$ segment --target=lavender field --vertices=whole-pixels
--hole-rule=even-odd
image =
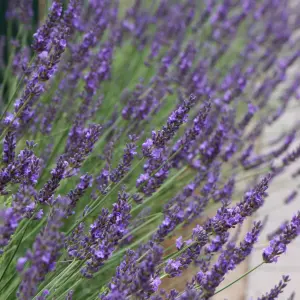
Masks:
[[[193,300],[300,299],[299,235],[300,231],[299,187],[300,167],[300,78],[299,67],[300,45],[300,6],[294,1],[280,0],[136,0],[3,0],[3,19],[0,38],[0,134],[1,138],[0,179],[0,299],[67,300]]]

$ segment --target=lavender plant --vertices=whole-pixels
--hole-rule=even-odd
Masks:
[[[265,222],[255,222],[239,244],[233,229],[251,220],[252,216],[269,200],[268,187],[279,174],[285,174],[289,165],[296,164],[300,155],[300,148],[292,146],[299,134],[299,124],[294,124],[291,130],[274,137],[271,150],[259,150],[263,134],[268,127],[282,120],[282,116],[299,97],[300,74],[288,76],[290,68],[296,64],[300,55],[299,40],[295,34],[299,28],[299,12],[290,9],[289,0],[175,0],[142,1],[92,0],[48,1],[49,11],[37,29],[33,22],[33,4],[31,0],[10,1],[6,15],[8,27],[17,26],[17,33],[13,38],[8,30],[7,36],[0,39],[1,92],[0,97],[2,157],[0,169],[0,256],[0,299],[85,299],[92,300],[135,299],[168,300],[187,299],[209,299],[226,288],[219,288],[227,273],[231,272],[252,253]],[[247,274],[266,264],[275,263],[300,232],[300,213],[295,212],[294,218],[268,233],[269,245],[263,251],[258,266]],[[280,283],[259,299],[276,299],[288,283],[289,277],[285,275]],[[181,277],[184,285],[166,289],[165,278]],[[299,193],[293,189],[282,205],[291,203]],[[191,280],[184,280],[185,272],[194,272]],[[299,174],[299,170],[292,175],[294,181]]]

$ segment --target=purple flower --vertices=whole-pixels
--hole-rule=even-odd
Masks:
[[[79,127],[75,135],[73,137],[73,131],[69,132],[69,137],[66,148],[66,159],[72,168],[75,169],[79,168],[87,157],[92,151],[95,144],[98,140],[101,134],[102,130],[102,125],[92,124],[83,129]]]
[[[173,150],[172,157],[173,162],[177,167],[178,165],[180,160],[185,159],[188,157],[189,151],[193,146],[194,145],[197,138],[200,134],[205,132],[204,131],[205,121],[209,113],[211,107],[210,103],[208,103],[204,105],[204,106],[199,112],[196,117],[193,121],[193,127],[188,129],[184,134],[182,138],[176,143],[172,150]],[[174,154],[176,154],[174,158],[173,157]]]
[[[197,52],[197,50],[193,41],[190,41],[186,47],[184,51],[185,52],[180,53],[179,58],[177,76],[179,81],[183,80],[191,68]]]
[[[84,194],[89,187],[91,187],[93,178],[92,177],[91,175],[86,174],[80,177],[80,181],[77,185],[75,189],[70,191],[68,194],[68,196],[70,200],[70,204],[68,208],[68,214],[71,215],[74,213],[73,209],[75,208],[77,203],[79,200]]]
[[[36,193],[35,189],[31,186],[24,185],[20,185],[18,192],[12,196],[12,206],[0,211],[1,216],[0,235],[0,246],[1,248],[5,246],[9,243],[10,238],[17,228],[21,220],[25,218],[32,218],[33,214],[36,207],[36,203],[31,199],[35,197]],[[35,217],[38,218],[38,213]]]
[[[51,35],[53,28],[58,25],[57,24],[60,20],[62,13],[62,5],[61,1],[57,0],[55,0],[52,5],[47,19],[45,24],[41,27],[38,30],[34,35],[34,39],[32,47],[36,52],[41,53],[44,51],[49,51],[50,43],[51,39]]]
[[[267,237],[269,241],[276,237],[277,236],[281,234],[286,227],[288,225],[289,221],[284,221],[279,227],[272,232],[267,235]]]
[[[226,232],[220,235],[216,235],[212,240],[209,245],[206,246],[204,251],[205,251],[206,255],[207,254],[215,253],[222,249],[222,248],[228,240],[229,236],[229,234],[230,233]]]
[[[298,146],[295,150],[285,156],[282,160],[283,165],[286,166],[290,165],[293,162],[299,158],[300,154],[300,146]]]
[[[98,271],[106,260],[109,259],[112,254],[119,243],[129,230],[127,228],[129,224],[131,207],[128,203],[129,194],[122,190],[118,195],[118,201],[113,204],[113,208],[111,214],[107,209],[103,209],[97,220],[91,225],[88,235],[84,235],[84,229],[83,224],[80,224],[78,228],[75,228],[71,237],[67,243],[68,251],[69,255],[85,260],[85,265],[81,272],[86,277],[92,277],[94,273]]]
[[[44,289],[41,295],[37,297],[37,300],[46,300],[47,296],[50,294],[49,290],[45,289],[45,291]]]
[[[212,234],[219,235],[226,240],[226,232],[231,228],[233,228],[237,225],[242,223],[246,217],[252,215],[263,203],[264,198],[266,195],[266,190],[268,186],[269,177],[263,179],[256,187],[245,195],[245,199],[237,204],[233,208],[228,208],[224,206],[218,210],[215,216],[207,220],[203,226],[197,225],[193,230],[192,242],[187,249],[186,249],[177,257],[175,262],[181,263],[179,268],[173,268],[174,262],[168,263],[165,270],[171,277],[178,276],[182,273],[182,270],[186,269],[190,264],[198,258],[203,248],[209,241],[209,239]],[[218,250],[222,244],[217,240],[215,240],[216,244],[212,244],[206,249],[214,251],[214,245]],[[254,227],[261,227],[257,223]]]
[[[52,5],[51,9],[45,24],[34,35],[34,41],[32,46],[35,52],[38,54],[33,64],[27,71],[27,81],[20,98],[16,100],[14,105],[15,115],[12,121],[6,125],[10,128],[15,127],[15,124],[27,124],[33,117],[35,113],[33,107],[39,97],[45,90],[45,81],[47,81],[54,75],[57,70],[57,66],[63,53],[64,53],[66,46],[66,39],[69,37],[70,29],[67,25],[67,23],[61,20],[62,10],[62,2],[55,0]],[[18,130],[21,131],[23,128],[19,126]],[[74,4],[72,0],[71,5]]]
[[[25,257],[20,257],[17,262],[17,263],[16,267],[18,272],[22,272],[22,270],[23,270],[26,263],[28,259]]]
[[[180,237],[176,239],[176,247],[179,251],[183,246],[183,244],[184,244],[182,240],[182,236],[180,236]]]
[[[256,112],[257,112],[257,108],[251,103],[249,103],[248,106],[248,110],[246,114],[245,114],[243,118],[238,125],[238,127],[240,130],[244,130],[245,128],[249,123],[253,117]]]
[[[290,204],[294,199],[295,201],[296,196],[297,198],[298,192],[296,191],[294,191],[290,193],[286,199],[284,199],[284,203],[286,204]]]
[[[288,285],[287,284],[290,280],[289,276],[284,275],[278,285],[275,286],[271,291],[260,297],[256,300],[272,300],[277,299],[279,295],[283,292],[284,288]]]
[[[226,121],[223,119],[222,121],[215,132],[210,138],[210,139],[203,142],[200,147],[201,159],[202,163],[206,165],[212,163],[219,153],[220,153],[225,135],[227,130],[226,125]]]
[[[192,242],[188,248],[177,257],[176,260],[170,259],[167,263],[166,267],[165,268],[165,272],[171,277],[181,276],[183,270],[187,269],[190,264],[198,258],[204,245],[206,245],[209,240],[209,236],[206,232],[204,228],[198,225],[193,229]]]
[[[188,300],[199,299],[201,298],[201,293],[197,290],[189,287],[187,288],[186,288],[184,292],[178,297],[176,299],[184,300]]]
[[[95,59],[91,67],[91,71],[85,76],[85,90],[88,94],[93,95],[94,95],[97,90],[102,82],[109,79],[111,70],[111,63],[113,52],[113,46],[111,43],[107,43],[101,47],[99,52],[95,58]]]
[[[52,203],[54,194],[56,190],[59,186],[62,179],[66,177],[67,171],[69,165],[68,163],[63,156],[60,156],[57,163],[56,167],[51,171],[51,177],[46,183],[43,188],[39,191],[39,193],[37,197],[37,201],[41,203],[48,203],[48,204]]]
[[[195,99],[196,99],[194,95],[191,95],[189,99],[190,100],[187,100],[174,111],[171,114],[168,119],[167,123],[162,129],[162,130],[155,132],[154,130],[152,133],[152,140],[154,147],[161,148],[165,146],[166,142],[170,140],[174,135],[175,133],[184,122],[186,122],[187,114],[193,106],[195,103]]]
[[[60,255],[60,251],[63,247],[64,243],[64,235],[60,231],[63,224],[63,220],[66,215],[66,208],[69,203],[66,198],[58,197],[53,205],[52,210],[48,217],[47,224],[36,238],[32,250],[28,250],[24,259],[19,260],[18,269],[19,273],[21,274],[22,280],[18,290],[18,297],[26,300],[32,299],[36,292],[38,287],[38,284],[43,281],[46,275],[50,272],[54,270],[56,266],[56,262]],[[30,262],[30,266],[26,269],[21,268],[24,263],[25,259]]]
[[[16,140],[16,137],[15,132],[11,131],[9,131],[5,137],[4,141],[3,142],[3,162],[7,164],[12,163],[15,157]]]
[[[24,224],[28,231],[45,212],[42,231],[25,234],[12,260],[5,262],[4,271],[15,266],[21,280],[18,297],[22,299],[60,297],[65,286],[72,287],[106,271],[105,265],[118,265],[114,276],[97,288],[102,300],[137,299],[166,300],[208,299],[213,295],[225,276],[250,254],[263,225],[257,222],[241,243],[237,244],[238,233],[231,237],[231,230],[238,227],[264,205],[269,183],[299,157],[300,151],[288,152],[300,129],[300,123],[276,139],[271,150],[261,154],[255,152],[257,142],[267,128],[281,117],[297,94],[300,79],[298,75],[285,89],[277,89],[287,80],[289,67],[297,61],[300,53],[294,34],[299,21],[288,9],[287,0],[238,1],[194,0],[177,1],[161,0],[157,6],[147,6],[147,1],[137,0],[123,12],[122,1],[98,0],[80,1],[53,0],[48,16],[33,37],[32,52],[26,45],[26,35],[18,34],[16,40],[1,42],[0,53],[10,51],[8,65],[0,59],[1,67],[13,66],[11,72],[6,72],[1,93],[7,106],[0,129],[3,140],[3,158],[0,170],[0,193],[5,201],[1,213],[0,246],[10,253],[14,252],[12,242],[20,236]],[[270,233],[271,244],[263,253],[264,264],[275,261],[299,232],[299,216]],[[253,185],[238,202],[234,202],[236,179],[241,167],[246,170],[255,169],[267,165],[272,174],[260,180],[258,173],[253,174]],[[193,263],[201,269],[182,292],[161,290],[161,278],[180,276]],[[204,218],[187,239],[177,238],[175,252],[165,256],[160,244],[180,227],[189,225],[200,218]],[[12,0],[12,4],[19,2],[9,17],[30,23],[32,1]],[[31,141],[23,151],[17,151],[28,134],[40,141],[37,150],[41,158],[37,158]],[[96,287],[79,291],[82,297],[96,295]],[[208,218],[207,208],[210,203],[218,205],[215,215]],[[118,187],[124,180],[131,189],[130,195]],[[274,89],[279,91],[279,102],[271,104]],[[11,291],[15,281],[8,280],[5,285]],[[273,164],[273,159],[282,157],[279,167]],[[287,203],[296,197],[296,191],[291,191]],[[72,292],[65,291],[66,299],[72,299]],[[234,49],[235,62],[228,61]],[[75,261],[63,272],[69,259]],[[241,33],[244,41],[235,45]],[[80,271],[83,278],[78,281],[76,277]],[[140,149],[139,163],[134,165]],[[32,250],[22,254],[24,247]],[[56,196],[65,190],[67,195]],[[15,106],[8,112],[11,103]],[[78,295],[77,285],[74,296]]]
[[[285,253],[287,245],[290,243],[298,236],[300,228],[300,212],[298,212],[292,219],[290,223],[288,223],[282,231],[280,235],[276,235],[270,242],[269,246],[263,250],[263,259],[265,263],[269,263],[276,262],[278,258],[281,254]]]
[[[151,285],[152,283],[153,291],[155,292],[157,291],[161,283],[161,279],[159,277],[155,277],[157,278],[153,279]]]
[[[141,299],[147,299],[158,287],[160,283],[160,280],[156,271],[157,266],[161,263],[163,250],[161,247],[156,244],[149,244],[145,249],[141,248],[136,251],[128,250],[124,258],[116,269],[116,273],[108,285],[110,290],[107,294],[100,297],[103,300],[111,300],[115,294],[122,295],[125,299],[131,296]]]
[[[214,201],[217,202],[221,201],[223,203],[229,203],[233,194],[235,186],[235,180],[234,178],[230,178],[223,187],[224,188],[218,189],[215,192],[214,190],[213,197]]]
[[[96,179],[97,186],[99,190],[102,194],[106,194],[107,193],[107,189],[109,185],[110,179],[110,170],[109,172],[108,168],[104,168]]]
[[[226,249],[222,252],[217,261],[208,272],[204,273],[201,270],[196,276],[196,281],[200,287],[202,291],[202,299],[208,299],[214,294],[215,290],[223,280],[225,275],[228,271],[232,270],[248,256],[251,252],[261,230],[262,226],[260,222],[255,223],[251,231],[246,234],[245,240],[241,242],[239,247],[237,247],[231,243],[228,244]]]
[[[167,125],[163,126],[163,129],[159,131],[152,131],[152,138],[147,140],[142,146],[143,151],[143,155],[148,158],[147,162],[144,165],[145,173],[140,175],[135,185],[139,188],[140,192],[142,192],[149,197],[163,183],[168,176],[171,165],[168,163],[166,163],[167,159],[166,152],[166,145],[169,140],[173,137],[178,130],[181,125],[186,121],[187,114],[192,107],[195,103],[195,98],[192,94],[189,99],[172,112],[168,119]]]
[[[267,177],[262,179],[260,183],[256,187],[245,194],[244,200],[240,202],[231,208],[223,207],[218,210],[216,216],[210,219],[206,223],[206,230],[211,230],[216,233],[226,232],[229,228],[233,228],[234,226],[243,222],[246,217],[251,215],[259,208],[263,205],[266,195],[266,191],[268,187],[268,183],[271,177]]]
[[[73,295],[74,291],[72,290],[70,290],[67,294],[65,300],[72,300],[73,299]]]
[[[122,160],[117,167],[110,172],[110,180],[115,183],[119,182],[126,174],[130,170],[131,166],[133,160],[135,155],[137,154],[136,149],[136,142],[137,138],[134,136],[130,136],[131,142],[127,144],[126,145],[123,156]]]
[[[21,151],[17,157],[14,161],[7,165],[7,167],[0,170],[0,194],[5,194],[7,193],[5,189],[6,185],[11,182],[12,183],[21,183],[27,185],[35,185],[39,176],[40,166],[40,160],[35,156],[31,146],[27,142],[27,148]]]
[[[178,56],[180,48],[180,43],[183,42],[179,39],[177,39],[173,42],[172,46],[168,52],[162,58],[160,62],[159,75],[162,77],[167,73],[172,63],[177,56]]]
[[[204,198],[199,199],[192,197],[191,201],[190,198],[194,192],[205,178],[205,174],[199,172],[191,182],[182,189],[176,196],[169,200],[165,206],[164,211],[164,218],[152,238],[156,241],[163,241],[168,234],[174,230],[177,226],[183,222],[187,222],[194,217],[199,217],[199,215],[205,207],[208,199]],[[197,204],[194,205],[193,199]]]

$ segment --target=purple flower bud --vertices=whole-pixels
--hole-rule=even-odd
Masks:
[[[26,263],[28,259],[25,257],[20,257],[17,262],[17,263],[16,267],[18,272],[22,272]]]
[[[182,236],[180,236],[180,237],[176,239],[176,247],[179,251],[181,249],[183,245]]]
[[[111,214],[107,209],[103,209],[97,220],[90,226],[90,231],[86,237],[83,231],[83,225],[80,225],[79,228],[75,228],[73,235],[67,242],[69,255],[85,260],[85,265],[81,271],[85,277],[92,277],[94,273],[98,271],[106,260],[110,257],[118,244],[127,232],[127,228],[129,224],[131,207],[128,203],[129,196],[124,190],[118,193],[118,201],[113,204],[113,208]]]
[[[265,263],[269,263],[276,262],[279,256],[285,252],[286,250],[287,245],[293,241],[298,235],[300,232],[300,212],[298,212],[292,219],[290,223],[287,224],[280,235],[276,236],[271,240],[269,246],[263,250],[263,259]]]
[[[246,234],[245,240],[241,242],[239,247],[237,247],[231,243],[228,244],[226,250],[223,251],[219,257],[216,263],[212,266],[211,270],[205,273],[199,272],[196,277],[197,282],[200,286],[202,291],[203,291],[202,296],[203,299],[209,299],[215,292],[215,290],[223,280],[225,275],[228,271],[232,270],[248,256],[251,252],[261,230],[262,226],[260,222],[255,223],[251,231]]]
[[[284,166],[287,166],[299,158],[300,154],[300,146],[298,146],[295,150],[285,156],[282,160],[282,162]]]
[[[124,150],[124,154],[122,160],[117,167],[110,172],[110,180],[115,183],[119,182],[126,174],[130,169],[133,160],[135,155],[137,154],[136,149],[136,145],[135,140],[134,138],[133,142],[126,144],[126,146]]]
[[[287,284],[290,280],[289,276],[284,275],[278,285],[275,286],[271,291],[260,297],[256,300],[269,300],[278,298],[279,294],[281,294],[286,286],[287,286]]]
[[[115,299],[112,295],[122,295],[126,298],[131,296],[141,299],[147,298],[153,293],[154,293],[160,284],[160,280],[156,271],[156,267],[161,263],[162,259],[163,249],[159,246],[155,244],[150,244],[143,249],[142,247],[136,251],[128,250],[125,256],[117,268],[116,273],[108,285],[110,291],[105,295],[101,295],[101,300],[110,300]],[[142,257],[142,259],[138,258]]]
[[[35,189],[31,186],[24,185],[20,185],[18,192],[12,196],[12,206],[0,211],[1,216],[0,235],[0,246],[1,248],[5,246],[9,243],[10,238],[17,228],[21,220],[25,218],[32,218],[36,205],[36,203],[31,199],[35,197],[36,193]],[[38,218],[38,213],[33,217]]]
[[[298,193],[297,191],[293,191],[284,201],[285,204],[289,204],[297,197]]]
[[[12,163],[15,157],[16,140],[16,136],[14,132],[10,131],[9,131],[5,137],[3,144],[3,162],[7,164]]]
[[[76,205],[79,200],[84,194],[87,189],[92,186],[92,180],[93,180],[92,176],[86,174],[80,177],[80,181],[77,185],[75,189],[70,191],[68,194],[68,196],[70,200],[70,204],[68,208],[68,215],[74,214],[73,213],[74,211],[73,210],[76,206]]]

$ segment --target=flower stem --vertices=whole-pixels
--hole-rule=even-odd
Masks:
[[[263,265],[266,262],[261,262],[261,263],[250,270],[235,280],[231,282],[231,283],[227,285],[223,288],[215,292],[214,295],[218,294],[219,293],[228,288],[234,284],[248,275]]]

